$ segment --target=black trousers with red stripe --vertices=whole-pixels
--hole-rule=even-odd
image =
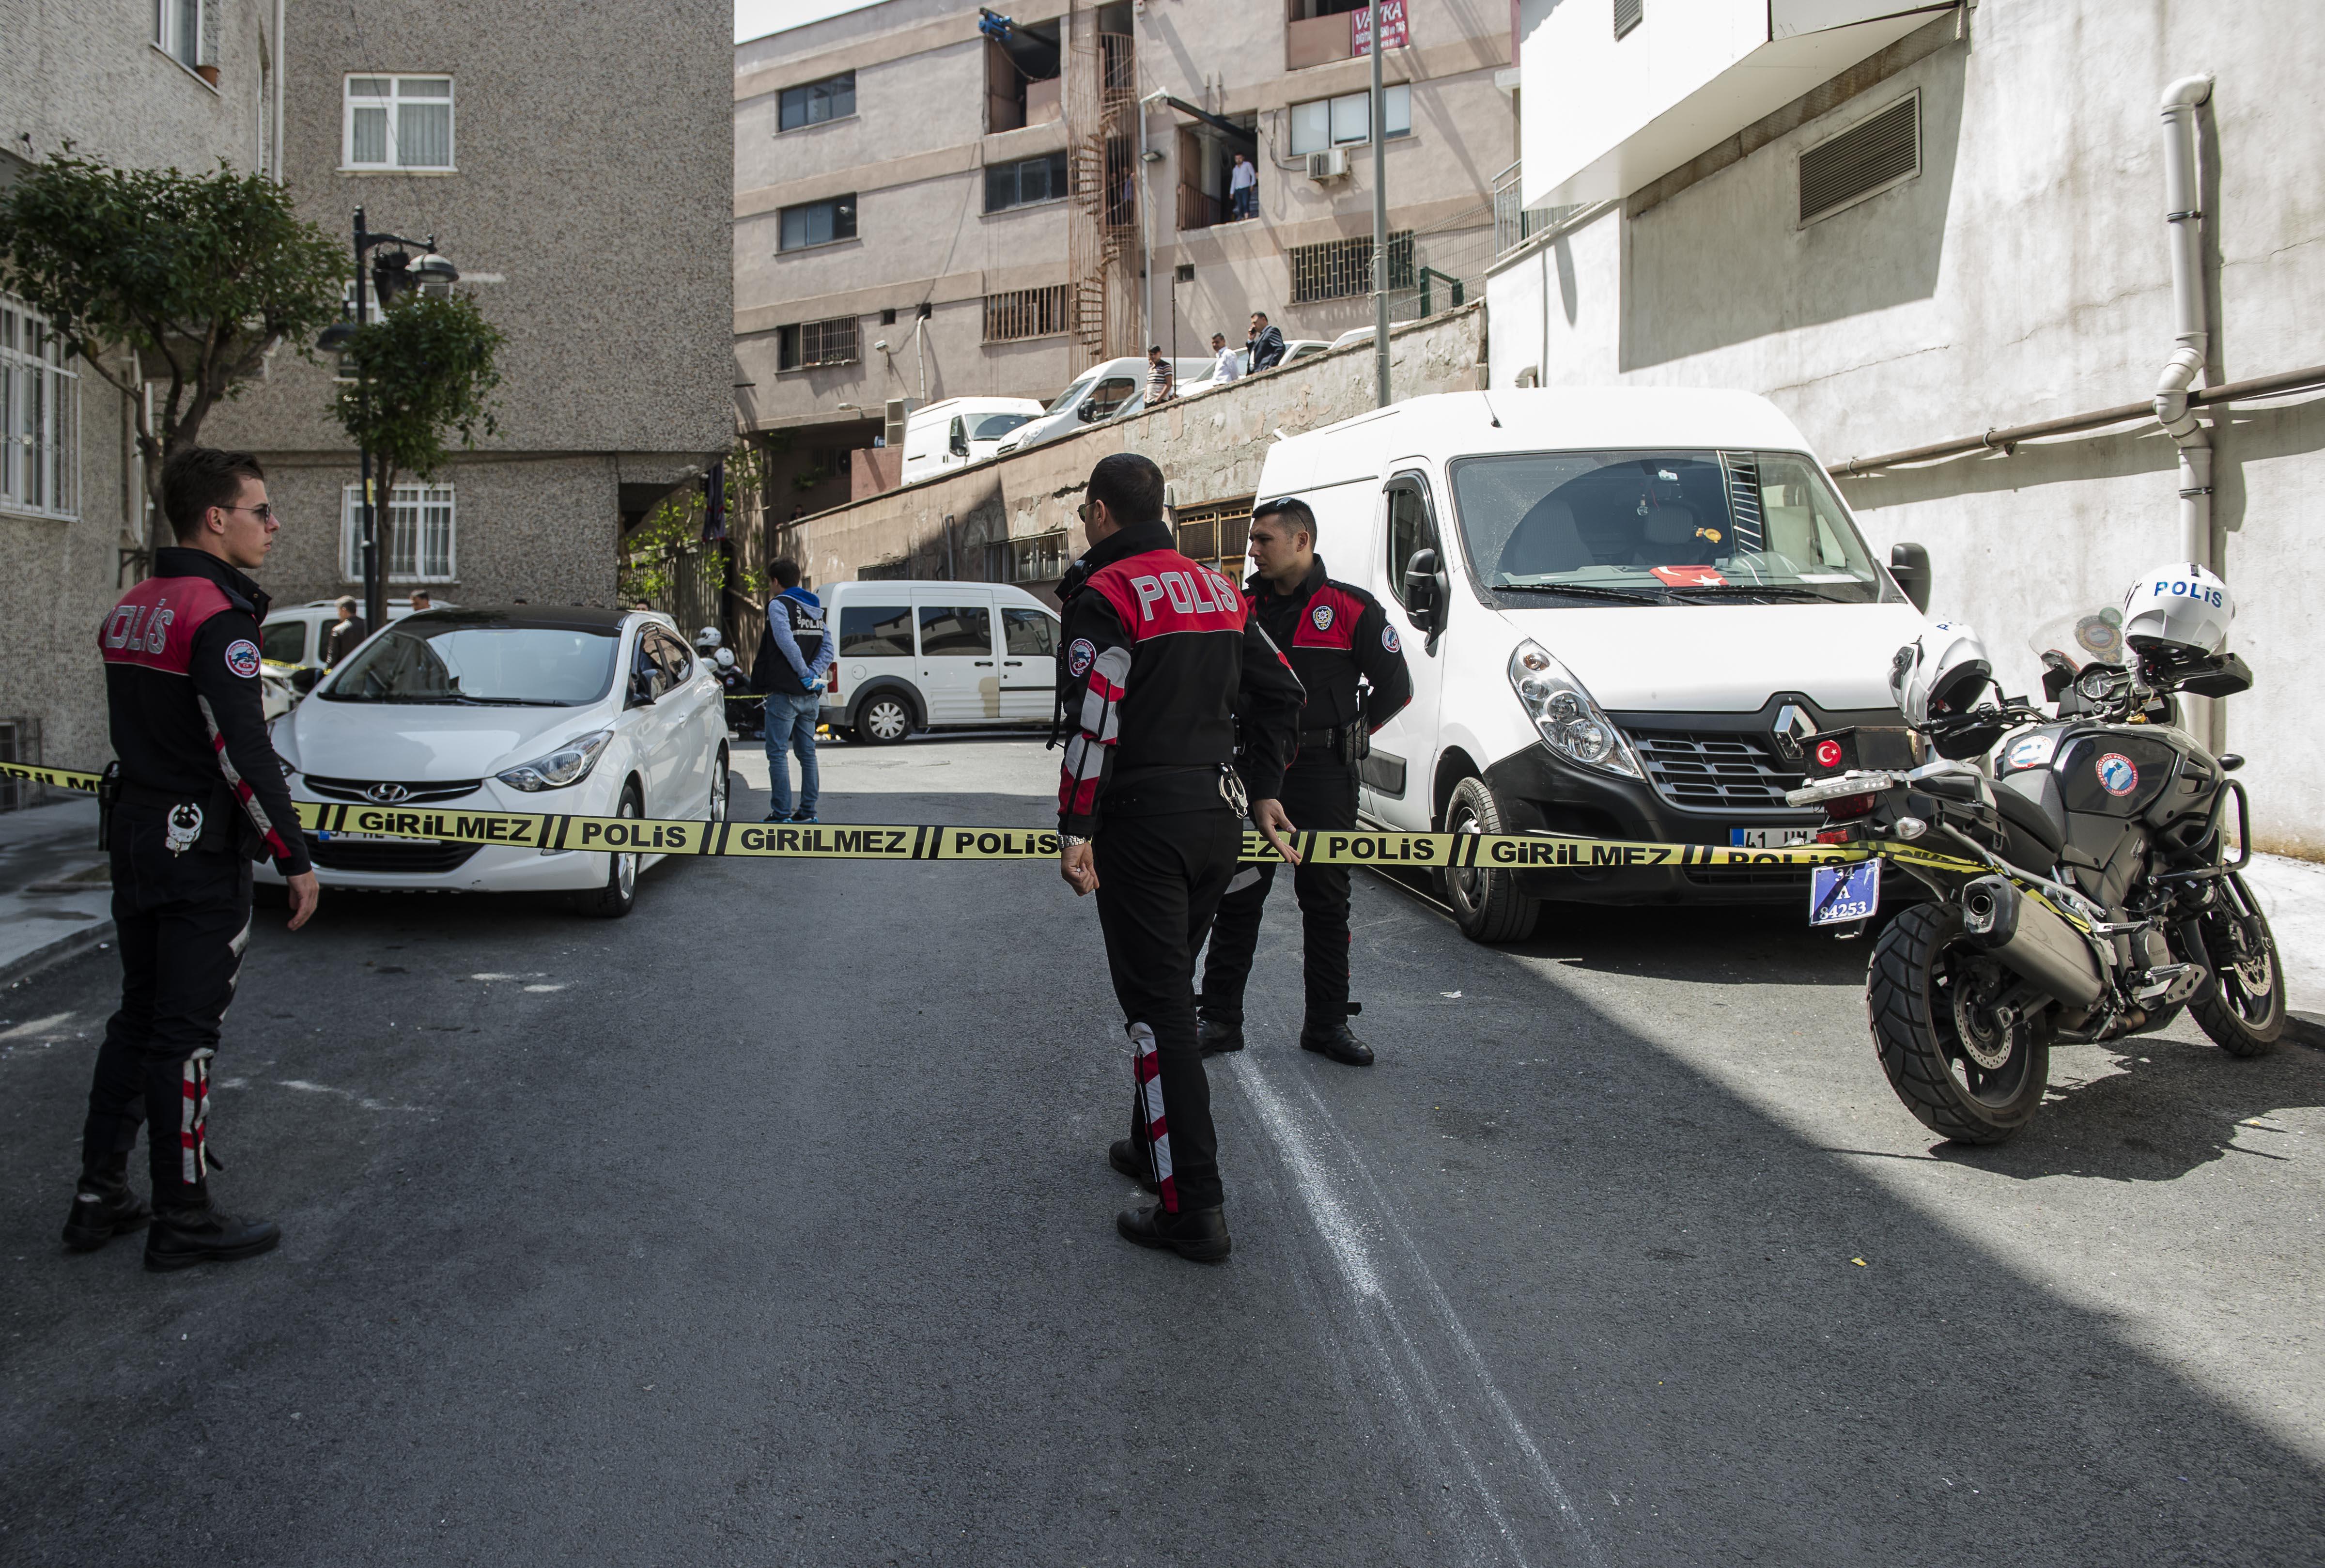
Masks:
[[[1098,905],[1113,984],[1133,1043],[1134,1087],[1133,1142],[1147,1153],[1167,1210],[1217,1208],[1224,1202],[1207,1078],[1197,1039],[1193,966],[1241,849],[1242,820],[1225,808],[1146,817],[1104,817],[1093,843]]]
[[[125,805],[116,810],[111,825],[113,908],[124,971],[122,1007],[109,1020],[96,1064],[84,1132],[83,1180],[107,1186],[121,1181],[141,1122],[147,1126],[153,1203],[158,1209],[199,1207],[207,1202],[205,1137],[208,1107],[209,1066],[234,991],[252,914],[252,865],[232,850],[169,849],[164,812]]]
[[[1292,870],[1293,889],[1303,923],[1304,1029],[1319,1034],[1346,1021],[1350,978],[1350,867],[1304,863]],[[1222,897],[1206,958],[1201,991],[1201,1014],[1217,1023],[1241,1025],[1246,985],[1252,970],[1263,912],[1278,868],[1273,862],[1244,868],[1236,880],[1245,883]],[[1296,765],[1285,774],[1281,802],[1294,827],[1302,831],[1353,829],[1357,822],[1357,786],[1355,773],[1336,764]]]

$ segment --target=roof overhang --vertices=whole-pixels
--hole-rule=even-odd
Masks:
[[[1524,203],[1529,208],[1616,199],[1628,196],[1947,12],[1957,9],[1954,0],[1652,0],[1642,21],[1620,40],[1614,37],[1606,8],[1562,0],[1520,0]]]

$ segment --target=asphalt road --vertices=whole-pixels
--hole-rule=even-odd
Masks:
[[[1130,1083],[1093,914],[1043,867],[735,863],[663,864],[625,923],[581,922],[551,904],[338,895],[305,933],[261,924],[217,1067],[222,1202],[283,1220],[283,1249],[256,1262],[153,1276],[131,1241],[80,1257],[59,1249],[89,1060],[116,981],[108,951],[0,997],[0,1563],[85,1565],[181,1557],[224,1563],[1885,1564],[2301,1563],[2325,1558],[2324,1052],[2233,1062],[2191,1030],[2056,1054],[2053,1102],[2030,1132],[1998,1151],[1937,1146],[1890,1097],[1863,1035],[1860,948],[1806,935],[1799,914],[1576,913],[1514,949],[1477,948],[1405,890],[1358,878],[1357,974],[1378,1067],[1357,1072],[1297,1052],[1296,933],[1280,891],[1255,982],[1251,1050],[1213,1067],[1236,1256],[1214,1269],[1132,1249],[1111,1229],[1134,1191],[1105,1165]],[[946,741],[826,753],[826,820],[1044,823],[1053,758],[1028,742]]]

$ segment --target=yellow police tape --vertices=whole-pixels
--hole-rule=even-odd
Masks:
[[[786,824],[703,821],[300,802],[296,805],[301,826],[320,839],[385,837],[568,851],[784,858],[917,861],[1054,859],[1061,847],[1054,830],[922,824]],[[1758,849],[1526,834],[1312,830],[1291,835],[1293,849],[1310,863],[1367,866],[1384,869],[1468,868],[1588,871],[1620,868],[1814,866],[1855,863],[1875,856],[1973,874],[1985,868],[1973,862],[1897,843]],[[98,774],[0,762],[0,774],[81,793],[97,789]],[[1261,833],[1246,831],[1241,857],[1246,863],[1281,862]]]

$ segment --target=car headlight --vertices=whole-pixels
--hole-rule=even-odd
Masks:
[[[1602,771],[1635,778],[1644,777],[1629,742],[1570,673],[1543,648],[1531,639],[1522,642],[1511,655],[1507,670],[1509,681],[1547,746],[1571,761]]]
[[[575,738],[548,754],[497,774],[498,780],[522,791],[531,792],[570,786],[587,778],[611,739],[614,732],[608,728]]]

